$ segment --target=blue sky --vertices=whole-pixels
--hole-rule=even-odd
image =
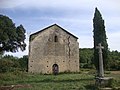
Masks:
[[[27,36],[26,42],[28,46],[29,41],[28,40],[30,34],[42,29],[46,27],[55,23],[59,25],[70,32],[78,37],[79,37],[80,48],[92,48],[93,46],[93,22],[92,20],[94,15],[95,7],[97,7],[101,13],[103,18],[105,21],[106,32],[108,39],[108,43],[110,50],[116,50],[120,51],[120,26],[120,1],[118,0],[0,0],[0,14],[6,15],[10,17],[16,25],[17,26],[21,24],[23,25],[27,32],[26,34]],[[28,48],[27,46],[26,51],[22,52],[15,53],[14,55],[20,57],[23,55],[29,54],[28,53]]]

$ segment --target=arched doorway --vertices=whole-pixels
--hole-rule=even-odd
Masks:
[[[54,64],[52,67],[53,73],[54,75],[58,74],[59,70],[59,68],[57,64]]]

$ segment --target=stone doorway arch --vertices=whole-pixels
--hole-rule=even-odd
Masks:
[[[59,66],[57,64],[53,64],[52,69],[54,75],[57,75],[59,72]]]

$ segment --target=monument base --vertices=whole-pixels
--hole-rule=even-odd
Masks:
[[[96,78],[95,84],[96,86],[102,88],[106,87],[110,87],[111,80],[114,78],[111,77],[96,77],[95,80]]]

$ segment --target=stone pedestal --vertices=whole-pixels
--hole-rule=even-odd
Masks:
[[[95,85],[98,87],[102,88],[107,87],[111,86],[110,85],[110,81],[114,78],[110,77],[96,77]]]

